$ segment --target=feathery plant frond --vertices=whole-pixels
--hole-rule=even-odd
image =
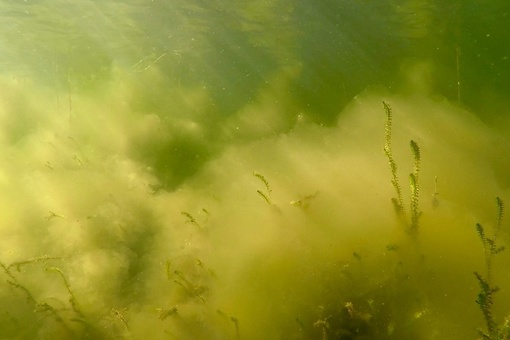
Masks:
[[[498,216],[496,225],[493,231],[493,237],[488,237],[485,228],[479,223],[476,224],[476,229],[483,246],[485,255],[485,259],[487,275],[487,280],[490,284],[492,277],[492,263],[494,256],[500,253],[505,250],[505,246],[500,246],[497,244],[498,236],[502,223],[504,211],[504,204],[501,198],[497,197],[496,200],[498,207]]]
[[[499,333],[497,325],[492,314],[493,299],[493,295],[500,289],[496,287],[491,287],[490,285],[479,273],[475,272],[475,275],[479,283],[481,290],[477,297],[476,302],[479,306],[484,316],[487,328],[487,332],[479,330],[479,332],[483,339],[487,339],[490,340],[494,339],[498,339],[497,334]]]
[[[23,291],[26,296],[28,301],[29,301],[35,305],[37,305],[37,301],[36,300],[30,291],[23,285],[16,281],[7,280],[8,283],[14,287]]]
[[[181,211],[181,215],[185,216],[187,218],[186,223],[189,223],[194,225],[200,229],[202,229],[201,225],[200,225],[197,221],[190,213],[185,211]]]
[[[50,260],[59,260],[63,258],[61,257],[44,255],[43,256],[32,258],[27,260],[17,261],[10,264],[7,268],[9,269],[13,267],[15,267],[19,273],[20,269],[21,271],[21,266],[34,263]]]
[[[392,136],[392,120],[393,122],[392,111],[390,105],[383,101],[383,105],[386,115],[384,152],[388,160],[392,177],[391,181],[397,196],[391,199],[396,212],[401,221],[406,225],[408,231],[414,239],[418,233],[419,225],[419,220],[421,213],[419,210],[419,175],[421,159],[421,152],[417,143],[413,140],[410,141],[410,146],[414,160],[414,166],[413,171],[409,176],[411,197],[410,200],[410,212],[411,216],[409,222],[404,206],[402,192],[397,172],[398,168],[393,156],[392,149],[392,144],[391,140]]]
[[[45,268],[45,271],[57,273],[62,279],[67,290],[69,294],[69,302],[73,310],[78,316],[83,317],[83,313],[81,311],[78,307],[77,301],[73,292],[71,289],[70,283],[64,274],[61,269],[54,267],[48,267],[50,268]]]
[[[498,207],[498,217],[495,231],[494,232],[494,239],[496,239],[500,230],[504,213],[504,204],[501,198],[497,197],[496,198],[496,199]]]
[[[123,328],[124,332],[126,332],[126,334],[129,334],[130,331],[129,328],[126,318],[127,308],[121,309],[112,308],[111,311],[111,312],[115,319],[117,319],[121,324]]]
[[[233,323],[235,328],[236,339],[240,339],[239,320],[235,317],[231,316],[230,319]]]
[[[386,115],[385,133],[385,137],[384,152],[388,160],[392,176],[391,182],[396,192],[397,197],[392,199],[393,204],[397,214],[401,217],[405,216],[405,212],[402,195],[402,192],[397,173],[397,166],[392,153],[392,145],[391,141],[392,131],[392,109],[387,103],[383,101],[383,105]]]
[[[260,190],[257,190],[257,192],[266,202],[267,203],[271,205],[272,204],[271,197],[271,193],[272,191],[270,187],[268,182],[264,176],[254,171],[252,174],[256,177],[262,182],[264,183],[266,190],[267,194],[266,194]]]
[[[43,256],[34,258],[27,260],[17,261],[10,264],[6,265],[0,262],[0,266],[4,271],[10,278],[7,282],[12,286],[24,292],[28,300],[36,305],[38,305],[37,301],[28,288],[24,285],[16,278],[12,272],[12,268],[16,268],[17,271],[20,272],[22,266],[38,262],[49,260],[61,259],[61,257],[57,257],[45,255]]]
[[[493,236],[489,237],[484,227],[479,223],[476,224],[476,230],[479,237],[483,244],[487,276],[485,278],[477,272],[474,273],[480,285],[480,291],[476,301],[480,308],[485,319],[487,331],[478,330],[483,339],[491,340],[510,339],[510,327],[506,322],[501,329],[495,321],[492,313],[493,299],[494,293],[498,292],[499,288],[492,285],[492,264],[494,256],[505,250],[505,247],[497,245],[498,236],[502,223],[504,211],[504,202],[497,196],[496,200],[498,207],[498,215],[496,225],[493,231]]]
[[[8,266],[0,262],[0,267],[2,267],[7,275],[12,279],[15,281],[17,280],[11,272],[9,268],[10,268],[10,265]]]
[[[419,147],[415,141],[411,139],[410,144],[414,159],[414,166],[413,173],[410,174],[411,201],[411,205],[410,207],[411,213],[410,232],[414,235],[416,235],[418,230],[419,220],[421,213],[418,206],[419,200],[419,176],[421,156]]]

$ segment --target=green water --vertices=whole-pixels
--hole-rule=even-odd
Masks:
[[[122,1],[0,0],[0,190],[1,222],[0,339],[510,339],[510,273],[508,269],[510,219],[505,208],[510,202],[510,5],[503,1],[360,1],[234,1],[128,0]]]

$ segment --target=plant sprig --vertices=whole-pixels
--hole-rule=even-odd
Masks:
[[[500,253],[505,250],[506,246],[500,246],[497,244],[499,231],[500,231],[502,223],[504,210],[504,204],[501,198],[497,197],[496,200],[498,207],[498,213],[497,222],[495,227],[493,231],[493,236],[491,237],[488,236],[484,227],[479,223],[476,224],[476,230],[479,237],[482,243],[484,250],[485,262],[486,266],[487,278],[487,282],[491,283],[492,277],[492,263],[495,255]]]
[[[257,192],[266,202],[267,203],[271,205],[272,204],[271,197],[271,193],[272,191],[268,182],[264,176],[254,171],[252,174],[256,177],[264,184],[266,189],[266,193],[262,192],[261,190],[257,190]]]
[[[405,214],[405,210],[403,202],[402,191],[397,173],[397,165],[393,157],[391,137],[392,133],[392,109],[387,103],[383,101],[383,105],[386,115],[385,133],[385,137],[384,152],[388,160],[389,165],[392,176],[391,182],[396,192],[396,198],[391,198],[396,212],[401,218]]]
[[[480,286],[480,291],[476,301],[481,310],[485,320],[487,330],[478,330],[483,339],[490,340],[510,339],[510,326],[506,321],[502,327],[498,326],[494,318],[492,311],[494,301],[492,296],[499,291],[499,287],[492,285],[492,265],[494,256],[499,254],[505,250],[505,246],[498,245],[498,235],[502,225],[504,210],[504,204],[501,198],[496,197],[498,209],[498,213],[496,225],[493,230],[493,236],[489,237],[484,227],[479,223],[476,224],[476,231],[482,243],[484,250],[486,273],[485,278],[477,272],[473,272],[478,281]]]
[[[418,232],[419,226],[419,219],[421,215],[419,208],[419,176],[421,160],[421,152],[417,143],[413,140],[410,141],[410,146],[414,161],[413,171],[409,176],[410,191],[411,195],[410,202],[410,217],[408,218],[403,200],[402,190],[397,172],[398,167],[392,153],[392,125],[393,119],[391,106],[383,101],[383,106],[386,115],[385,130],[385,136],[384,153],[388,161],[392,177],[391,182],[397,196],[391,199],[394,208],[397,215],[413,238],[415,238]]]

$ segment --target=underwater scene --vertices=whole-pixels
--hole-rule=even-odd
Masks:
[[[0,242],[0,339],[203,339],[207,340],[308,339],[510,339],[510,149],[510,5],[507,1],[453,0],[251,0],[0,0]]]

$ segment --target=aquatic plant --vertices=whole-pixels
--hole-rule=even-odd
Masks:
[[[496,199],[498,207],[498,216],[496,226],[493,231],[493,237],[488,237],[486,234],[485,228],[479,223],[476,224],[476,229],[479,237],[483,244],[487,275],[487,281],[491,283],[492,277],[492,263],[494,256],[500,253],[505,250],[505,246],[498,246],[497,243],[498,235],[501,228],[504,210],[504,205],[502,200],[498,196]]]
[[[496,225],[493,229],[493,236],[489,237],[484,227],[479,223],[476,224],[476,230],[479,237],[483,244],[485,261],[486,277],[484,278],[479,272],[473,272],[478,281],[480,286],[480,291],[476,300],[483,314],[486,325],[486,330],[479,329],[479,333],[483,339],[494,340],[510,339],[510,320],[507,316],[502,326],[498,326],[494,318],[493,313],[494,294],[499,291],[499,287],[493,285],[492,280],[492,265],[494,256],[499,254],[505,250],[505,246],[501,246],[497,244],[499,232],[501,228],[504,211],[504,202],[498,196],[496,200],[498,207],[498,215]]]
[[[392,202],[396,212],[400,218],[405,211],[403,201],[402,195],[402,191],[397,173],[397,166],[395,161],[393,157],[391,137],[392,133],[392,109],[387,103],[383,101],[383,106],[386,114],[385,133],[385,137],[384,152],[388,160],[392,176],[391,182],[396,192],[397,196],[396,198],[392,198]]]
[[[264,176],[254,171],[252,175],[256,177],[265,185],[266,193],[262,192],[261,190],[257,190],[257,193],[264,199],[266,203],[271,204],[272,204],[271,197],[271,193],[272,191],[270,187],[268,182]]]
[[[49,260],[59,260],[63,258],[61,257],[60,257],[44,255],[44,256],[37,257],[26,260],[17,261],[10,264],[7,268],[8,270],[13,267],[15,267],[18,272],[20,271],[22,266],[33,263],[46,261]]]
[[[228,315],[223,311],[219,309],[217,311],[218,316],[219,315],[233,324],[235,333],[235,339],[238,340],[240,339],[240,335],[239,320],[234,316],[230,316]]]
[[[10,279],[6,280],[10,285],[22,291],[26,296],[28,301],[33,304],[37,306],[38,304],[34,296],[30,290],[23,284],[20,281],[12,272],[11,268],[16,268],[17,271],[20,272],[22,266],[33,263],[41,262],[49,260],[61,259],[60,257],[56,257],[50,256],[45,255],[45,256],[38,257],[27,260],[17,261],[10,264],[6,265],[0,262],[0,265],[6,274]]]
[[[24,260],[15,261],[7,265],[0,262],[0,266],[7,276],[6,283],[26,297],[26,304],[12,302],[20,300],[16,293],[10,296],[12,309],[5,314],[8,318],[3,320],[3,324],[0,328],[0,337],[5,338],[21,337],[26,338],[40,338],[40,333],[51,333],[53,338],[71,339],[88,338],[100,339],[106,336],[104,328],[112,326],[110,322],[104,327],[98,327],[98,320],[105,320],[104,316],[99,315],[95,317],[86,314],[80,307],[70,282],[62,269],[55,267],[45,267],[44,271],[50,273],[56,273],[61,279],[69,297],[67,307],[65,302],[55,297],[43,296],[26,281],[30,282],[30,276],[37,275],[37,271],[32,270],[22,271],[23,267],[33,264],[46,263],[63,258],[55,256],[44,255]],[[112,338],[118,338],[120,332],[114,331]],[[21,324],[30,325],[29,327],[18,328]]]
[[[300,208],[304,210],[308,209],[308,206],[309,208],[311,202],[316,198],[319,192],[317,190],[314,194],[306,195],[303,197],[297,200],[291,201],[290,203],[292,206]]]
[[[419,177],[421,158],[421,153],[418,144],[413,140],[410,141],[410,146],[414,160],[413,172],[409,175],[410,191],[411,195],[410,200],[410,216],[408,219],[403,200],[402,190],[397,172],[398,168],[393,155],[392,146],[392,110],[390,105],[383,101],[383,106],[386,114],[385,131],[385,143],[383,149],[388,161],[392,178],[391,181],[393,187],[396,193],[396,197],[392,198],[391,200],[396,213],[399,219],[406,227],[408,233],[414,238],[417,236],[419,225],[419,220],[421,213],[419,210]]]
[[[157,308],[154,310],[157,311],[160,320],[164,320],[169,317],[174,315],[178,314],[178,310],[177,306],[175,306],[169,309]]]
[[[475,275],[479,282],[480,288],[481,290],[478,295],[476,302],[479,306],[483,314],[486,323],[487,331],[479,330],[479,332],[483,339],[501,339],[498,335],[499,331],[496,323],[494,319],[492,311],[493,303],[493,295],[500,290],[498,287],[492,287],[487,280],[485,280],[478,272],[474,272]]]
[[[61,277],[64,284],[69,294],[69,302],[71,306],[73,311],[81,318],[84,316],[81,310],[79,309],[76,298],[71,288],[70,284],[68,280],[64,274],[61,269],[54,267],[48,267],[50,268],[45,268],[45,271],[50,272],[54,272],[58,274]]]
[[[409,175],[410,183],[411,194],[410,207],[411,214],[410,221],[410,231],[413,235],[417,235],[419,223],[419,218],[421,214],[419,210],[419,176],[421,156],[420,150],[417,144],[414,140],[410,140],[410,145],[413,155],[414,161],[414,165],[413,172]]]
[[[189,212],[183,211],[180,213],[187,218],[186,223],[189,223],[194,225],[200,229],[202,229],[201,225],[197,222],[197,221]]]

